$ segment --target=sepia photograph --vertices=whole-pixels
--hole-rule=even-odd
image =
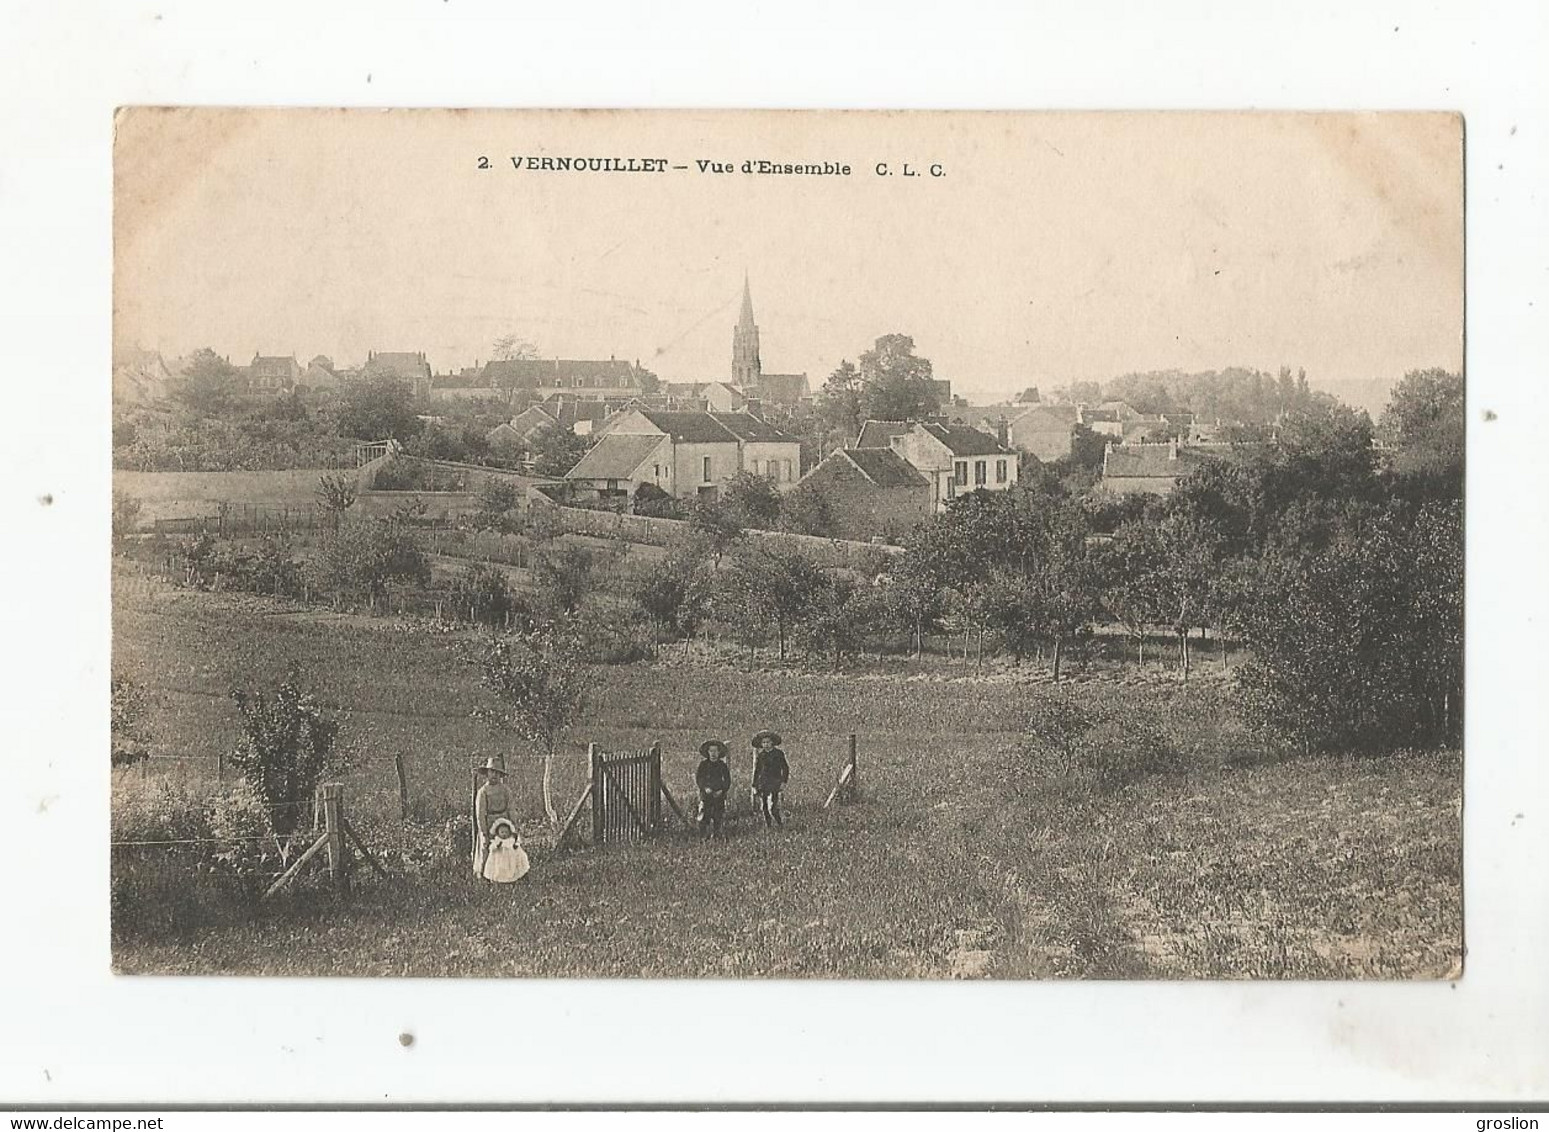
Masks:
[[[126,106],[115,115],[113,146],[110,920],[113,971],[125,975],[891,980],[1456,980],[1463,974],[1464,474],[1464,123],[1457,113],[377,110]]]

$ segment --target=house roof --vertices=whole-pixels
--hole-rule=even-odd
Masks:
[[[1218,457],[1219,452],[1203,451],[1197,448],[1167,444],[1126,444],[1109,446],[1105,452],[1103,474],[1105,478],[1118,477],[1143,478],[1171,478],[1185,476],[1202,464]]]
[[[512,388],[552,385],[556,380],[573,383],[576,378],[589,379],[598,387],[632,387],[638,384],[633,365],[622,359],[533,359],[491,360],[484,365],[482,375],[486,383]]]
[[[730,431],[739,439],[745,442],[784,442],[797,443],[796,439],[787,435],[768,423],[746,412],[734,413],[710,413],[714,420]]]
[[[761,373],[758,378],[756,389],[757,394],[766,398],[783,402],[796,402],[809,395],[810,391],[806,374],[793,374]]]
[[[892,438],[907,433],[912,426],[909,422],[880,420],[866,420],[854,445],[858,449],[888,449]]]
[[[996,438],[977,429],[962,425],[950,424],[946,425],[932,423],[919,426],[947,446],[954,456],[972,456],[1010,454],[1010,450],[998,442]]]
[[[585,454],[567,474],[566,479],[628,479],[665,440],[664,436],[614,433],[605,436]]]
[[[294,356],[264,356],[256,355],[248,368],[250,374],[254,376],[289,376],[299,371],[299,364]]]
[[[430,376],[431,369],[422,352],[371,352],[365,367],[368,371],[387,372],[399,377],[414,379],[422,379]]]
[[[1068,429],[1075,425],[1079,416],[1078,407],[1072,404],[1045,404],[1031,408],[1014,418],[1012,425]]]
[[[696,412],[649,410],[640,410],[642,416],[654,426],[680,443],[734,443],[738,437],[733,432],[708,412]]]
[[[883,488],[928,486],[929,482],[924,476],[897,453],[890,449],[842,449],[831,455],[829,459],[842,458],[857,468],[865,478],[875,485]]]

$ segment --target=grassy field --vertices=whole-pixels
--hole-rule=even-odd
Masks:
[[[584,786],[586,742],[627,749],[662,742],[667,784],[687,804],[699,740],[714,735],[732,741],[735,781],[746,782],[748,734],[765,725],[781,728],[793,766],[788,827],[770,833],[743,816],[719,845],[675,833],[645,845],[551,854],[545,849],[536,760],[469,717],[482,698],[457,634],[284,607],[264,600],[121,584],[115,591],[115,665],[149,689],[149,726],[159,759],[119,776],[209,776],[236,733],[231,687],[270,685],[293,663],[339,707],[354,768],[345,775],[349,813],[373,846],[390,851],[434,841],[441,822],[466,807],[469,764],[494,752],[507,755],[535,863],[532,875],[510,889],[476,885],[461,858],[407,865],[391,883],[366,878],[344,908],[313,891],[220,917],[179,937],[117,939],[114,960],[122,972],[583,976],[1104,977],[1444,977],[1458,966],[1461,946],[1461,758],[1450,751],[1373,758],[1283,758],[1256,743],[1230,713],[1219,671],[1181,687],[1162,670],[1097,669],[1055,688],[1041,668],[976,677],[939,662],[919,672],[902,660],[846,676],[679,661],[599,669],[585,720],[568,733],[555,778],[562,810]],[[858,734],[863,801],[823,811],[849,732]],[[392,757],[406,758],[415,820],[400,820]]]

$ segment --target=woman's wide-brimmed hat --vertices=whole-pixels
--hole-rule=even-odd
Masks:
[[[770,738],[777,747],[781,745],[782,739],[778,733],[772,730],[763,730],[753,735],[750,742],[752,747],[757,748],[765,738]]]
[[[717,748],[723,757],[728,755],[729,749],[726,743],[718,739],[710,739],[701,744],[699,750],[702,757],[708,757],[709,753],[712,748]]]
[[[503,760],[498,757],[489,757],[480,769],[486,772],[495,772],[503,775],[507,773]]]

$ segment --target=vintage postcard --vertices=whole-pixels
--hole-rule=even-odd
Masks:
[[[114,153],[111,908],[114,968],[123,974],[925,979],[1439,979],[1462,972],[1463,494],[1463,121],[1454,114],[250,110],[136,107],[118,112]]]

